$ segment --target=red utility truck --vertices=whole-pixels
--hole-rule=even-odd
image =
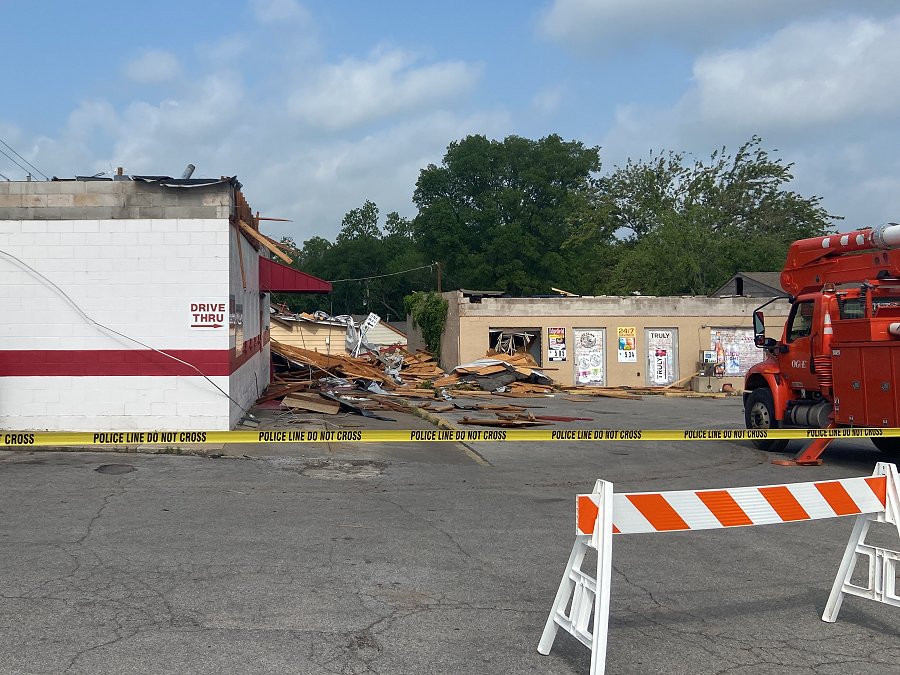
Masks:
[[[900,426],[900,397],[896,394],[900,379],[900,225],[892,223],[874,228],[796,241],[790,246],[780,284],[790,296],[791,309],[780,341],[765,337],[763,306],[754,312],[755,344],[765,350],[765,359],[751,368],[746,375],[744,398],[745,423],[748,429],[863,427],[882,428]],[[798,463],[815,463],[830,439],[817,439],[796,458]],[[900,438],[872,437],[875,447],[886,452],[900,452]],[[788,440],[755,440],[757,447],[766,450],[783,450]]]

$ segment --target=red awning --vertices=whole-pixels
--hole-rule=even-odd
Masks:
[[[327,293],[333,291],[330,283],[272,260],[259,257],[259,271],[260,291],[265,292]]]

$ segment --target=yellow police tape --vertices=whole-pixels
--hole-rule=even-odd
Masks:
[[[375,442],[461,442],[510,441],[690,441],[723,440],[744,441],[790,439],[900,437],[900,428],[868,428],[857,427],[829,429],[787,429],[771,430],[737,429],[649,430],[619,429],[533,429],[453,430],[435,429],[413,430],[335,430],[173,431],[36,432],[0,432],[0,447],[27,447],[120,446],[188,444]]]

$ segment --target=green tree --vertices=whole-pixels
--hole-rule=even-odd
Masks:
[[[555,134],[537,141],[511,135],[502,141],[492,141],[483,136],[471,136],[449,145],[441,166],[431,165],[421,171],[413,197],[420,211],[412,223],[417,243],[425,254],[444,264],[447,273],[459,286],[502,289],[516,295],[547,292],[550,286],[567,286],[574,278],[568,254],[561,246],[570,237],[574,214],[587,207],[593,175],[600,168],[599,151],[576,141],[566,142]]]
[[[770,157],[755,136],[731,156],[725,149],[714,152],[708,162],[687,163],[683,154],[669,152],[653,156],[647,161],[631,161],[599,180],[591,200],[593,213],[582,219],[566,246],[590,251],[593,258],[608,260],[605,270],[586,279],[594,292],[621,294],[636,292],[655,295],[706,294],[715,289],[737,271],[777,271],[782,267],[788,247],[793,240],[824,234],[833,219],[820,205],[820,197],[805,198],[786,187],[792,179],[791,165]]]
[[[449,302],[439,294],[433,291],[415,291],[404,298],[403,305],[414,326],[420,328],[428,351],[436,356],[440,355],[440,341],[443,333]]]

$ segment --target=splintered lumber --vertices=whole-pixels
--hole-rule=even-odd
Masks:
[[[524,420],[533,421],[537,418],[530,413],[511,413],[511,414],[499,412],[495,412],[498,418],[504,420],[511,421]]]
[[[333,354],[327,355],[293,346],[286,345],[271,339],[271,347],[273,351],[292,361],[332,375],[340,375],[344,377],[365,379],[379,382],[384,388],[393,388],[394,386],[384,372],[377,367],[371,365],[364,360],[343,354]]]
[[[686,391],[681,392],[677,391],[668,391],[664,393],[664,397],[696,398],[725,398],[729,394],[716,392],[709,393]]]
[[[409,407],[396,400],[391,400],[391,397],[376,395],[372,395],[372,400],[377,403],[383,408],[397,412],[409,412]]]
[[[540,426],[545,426],[550,423],[530,420],[511,420],[505,419],[475,418],[463,417],[459,422],[460,424],[510,428]]]
[[[314,395],[293,394],[284,398],[281,403],[282,407],[306,410],[312,412],[317,412],[327,414],[337,414],[340,409],[340,404],[334,401],[324,399],[320,396]]]
[[[456,374],[467,375],[476,375],[485,376],[507,371],[508,370],[506,366],[499,364],[492,364],[474,368],[476,367],[468,367],[458,366],[455,370]]]
[[[313,384],[308,381],[303,381],[282,385],[277,385],[268,387],[266,393],[257,399],[257,403],[261,403],[280,398],[297,391],[308,388]]]
[[[507,385],[507,389],[513,391],[519,391],[529,393],[535,393],[546,394],[553,393],[553,388],[545,385],[540,385],[522,382],[513,382],[509,385]]]
[[[691,380],[696,376],[701,375],[700,370],[686,377],[684,377],[670,384],[665,386],[664,389],[671,389],[680,387]]]
[[[500,404],[478,403],[474,407],[479,410],[489,410],[497,412],[522,412],[528,409],[524,406],[509,404]]]
[[[409,389],[399,388],[394,391],[400,396],[408,398],[423,399],[435,399],[435,393],[433,390],[423,389]]]
[[[451,374],[439,378],[435,380],[433,384],[437,388],[451,386],[455,385],[459,382],[459,378],[456,374]]]
[[[563,390],[570,394],[575,394],[579,396],[601,397],[616,398],[632,400],[642,400],[639,394],[648,393],[645,389],[636,389],[621,387],[598,387],[576,386],[574,387],[564,387]],[[585,400],[575,398],[565,397],[569,400]]]
[[[513,391],[509,392],[495,392],[491,395],[512,398],[546,398],[548,394],[535,393],[524,391],[519,392],[517,391]]]
[[[620,399],[631,400],[642,400],[642,396],[623,391],[616,391],[609,390],[605,391],[598,391],[591,395],[598,397],[603,397]]]

